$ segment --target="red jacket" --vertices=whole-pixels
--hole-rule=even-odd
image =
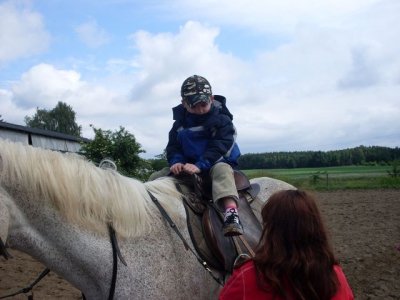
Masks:
[[[239,268],[235,269],[233,274],[219,293],[219,300],[251,300],[255,299],[257,300],[261,299],[265,300],[274,299],[274,294],[266,292],[258,287],[255,268],[253,261],[249,261]],[[353,294],[342,270],[339,266],[334,266],[341,287],[337,293],[331,300],[353,300],[354,298]],[[275,300],[283,300],[283,298],[279,297]],[[292,293],[288,287],[289,294],[293,294]]]

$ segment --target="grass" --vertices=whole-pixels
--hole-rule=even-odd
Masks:
[[[242,170],[249,178],[262,177],[269,177],[281,180],[299,188],[311,190],[326,190],[349,189],[396,188],[400,188],[400,177],[390,177],[388,173],[393,168],[389,166],[346,166],[342,167],[312,168],[283,169],[255,170]]]

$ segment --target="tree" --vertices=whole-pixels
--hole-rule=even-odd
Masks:
[[[361,165],[363,164],[365,160],[365,156],[363,151],[361,147],[357,147],[353,149],[352,154],[353,161],[352,161],[354,165]]]
[[[391,171],[387,171],[389,175],[390,176],[397,179],[397,177],[400,177],[400,169],[399,167],[400,163],[399,161],[396,161],[392,162],[392,169]]]
[[[151,165],[154,170],[157,171],[169,166],[169,164],[167,160],[167,154],[166,149],[164,149],[162,154],[155,155],[156,159],[149,159],[148,161]]]
[[[63,102],[59,101],[55,108],[51,110],[41,109],[37,107],[35,115],[31,117],[27,116],[24,119],[25,124],[30,127],[53,131],[77,136],[81,136],[82,127],[77,125],[76,121],[76,114],[73,110],[72,107]]]
[[[3,119],[1,119],[2,115],[0,115],[0,122],[3,122]]]
[[[106,130],[98,129],[91,125],[94,131],[95,135],[94,139],[89,143],[82,143],[81,152],[86,158],[98,164],[104,158],[112,158],[117,166],[117,170],[122,174],[126,176],[142,180],[146,180],[153,170],[150,164],[139,156],[140,153],[145,153],[146,151],[141,148],[141,144],[136,141],[135,136],[127,131],[124,127],[120,126],[120,129],[113,132]]]

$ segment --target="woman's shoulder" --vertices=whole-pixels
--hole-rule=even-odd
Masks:
[[[248,260],[244,262],[241,266],[242,267],[247,266],[245,267],[250,267],[254,268],[255,267],[254,262],[252,259],[248,259]]]
[[[341,278],[345,278],[345,275],[343,269],[338,265],[334,265],[334,270],[337,275],[340,281]]]
[[[255,269],[254,265],[252,261],[249,261],[234,268],[232,275],[228,280],[222,289],[219,295],[219,300],[223,300],[227,299],[231,300],[242,299],[249,299],[245,297],[247,297],[250,290],[255,290],[252,286],[257,284],[257,280],[253,277],[252,273],[255,273]]]
[[[354,296],[352,291],[348,283],[345,275],[343,270],[339,265],[335,265],[334,268],[336,274],[338,278],[340,285],[339,290],[336,295],[331,299],[333,300],[353,300]]]
[[[256,273],[256,268],[253,261],[251,260],[246,262],[235,268],[232,277],[228,281],[221,291],[220,294],[219,300],[232,300],[255,299],[280,299],[278,298],[274,298],[275,294],[272,290],[268,292],[264,290],[259,287]]]
[[[234,268],[232,275],[232,278],[235,278],[240,277],[244,279],[242,280],[249,280],[251,281],[256,278],[256,274],[255,267],[253,260],[249,260],[241,264]]]

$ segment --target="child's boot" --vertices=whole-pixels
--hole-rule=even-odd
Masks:
[[[226,210],[224,223],[222,228],[222,232],[224,236],[235,236],[242,235],[243,233],[243,227],[239,219],[238,213],[237,212],[237,208],[231,207]]]

